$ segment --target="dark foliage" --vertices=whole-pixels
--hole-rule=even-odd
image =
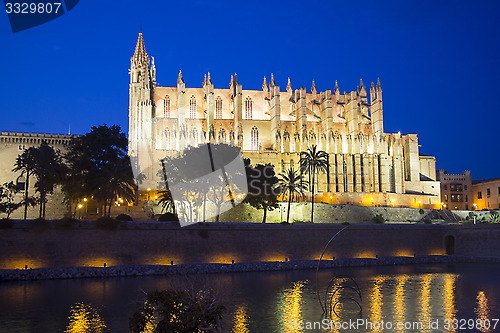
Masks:
[[[379,224],[381,224],[385,222],[386,221],[384,217],[380,214],[376,214],[372,219],[372,222]]]
[[[109,230],[113,230],[117,229],[119,222],[119,221],[109,217],[99,217],[95,222],[95,224],[96,228],[101,229]]]
[[[77,219],[66,217],[63,218],[58,220],[53,221],[55,229],[68,229],[72,228],[75,224],[79,222],[79,220]]]
[[[158,217],[158,221],[161,222],[179,222],[179,220],[178,216],[172,213],[168,212],[168,213],[163,214]]]
[[[133,218],[130,216],[126,214],[124,214],[122,213],[115,217],[116,220],[121,221],[133,221]]]
[[[13,221],[11,219],[7,218],[4,218],[0,220],[0,229],[9,229],[13,227]]]

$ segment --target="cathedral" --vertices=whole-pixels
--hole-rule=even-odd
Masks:
[[[146,51],[142,33],[139,33],[135,51],[131,59],[129,94],[129,154],[135,170],[145,178],[139,187],[154,189],[159,182],[160,159],[166,156],[174,156],[188,146],[207,142],[224,143],[240,147],[244,158],[250,158],[252,164],[272,163],[277,174],[292,166],[298,167],[300,153],[315,145],[329,154],[328,172],[319,175],[316,201],[325,203],[424,208],[440,208],[440,186],[436,178],[435,158],[419,153],[418,136],[414,134],[384,133],[382,87],[379,80],[367,88],[361,80],[355,91],[341,93],[336,81],[333,90],[318,92],[313,81],[309,92],[304,87],[293,89],[289,78],[286,88],[282,90],[276,85],[272,74],[267,81],[265,76],[260,90],[245,90],[236,75],[230,77],[229,88],[217,88],[212,84],[210,73],[206,74],[201,88],[187,88],[180,71],[174,88],[157,86],[154,57],[149,57]]]

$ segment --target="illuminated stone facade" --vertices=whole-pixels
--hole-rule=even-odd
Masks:
[[[473,209],[472,182],[470,171],[465,171],[460,174],[448,174],[448,172],[443,170],[437,170],[437,180],[440,181],[441,187],[441,203],[443,209],[454,210],[468,210]]]
[[[492,178],[494,179],[480,180],[474,181],[472,186],[473,196],[474,208],[478,210],[482,210],[486,209],[489,210],[500,209],[500,178]]]
[[[129,115],[129,154],[134,165],[147,163],[157,167],[141,171],[147,178],[140,186],[154,188],[158,182],[159,159],[176,154],[187,146],[207,142],[223,142],[240,147],[245,158],[251,158],[252,164],[272,162],[278,174],[290,166],[298,167],[299,153],[314,145],[327,152],[329,157],[329,173],[320,175],[318,182],[318,200],[323,202],[416,207],[440,207],[440,187],[436,179],[435,158],[419,154],[417,134],[384,133],[383,110],[382,88],[379,80],[368,89],[361,82],[355,91],[341,93],[336,81],[333,91],[318,92],[313,81],[311,90],[307,93],[306,88],[293,89],[289,79],[285,91],[276,85],[272,73],[268,83],[265,77],[261,90],[244,90],[236,75],[231,77],[228,89],[215,88],[211,81],[210,73],[206,74],[201,88],[187,88],[180,71],[176,87],[157,87],[154,58],[150,59],[146,52],[142,34],[139,35],[130,68]]]

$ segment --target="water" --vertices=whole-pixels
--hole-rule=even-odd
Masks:
[[[0,332],[86,332],[85,327],[93,327],[93,332],[128,332],[128,319],[143,299],[146,291],[182,285],[209,286],[215,290],[218,298],[227,308],[224,318],[224,331],[241,333],[250,332],[464,332],[491,332],[500,331],[500,323],[493,329],[496,319],[500,317],[500,264],[468,264],[446,265],[433,265],[386,267],[354,268],[331,271],[321,271],[318,277],[320,296],[324,298],[327,286],[334,276],[344,274],[351,276],[359,286],[361,298],[350,287],[355,287],[349,279],[338,279],[332,282],[332,288],[328,294],[339,317],[332,313],[333,322],[322,321],[322,309],[318,300],[315,271],[279,272],[263,273],[215,274],[194,277],[179,277],[175,278],[151,277],[20,282],[0,283]],[[328,324],[328,329],[304,329],[307,324],[311,325]],[[364,320],[362,326],[347,326],[350,321]],[[486,319],[490,320],[490,330],[483,327]],[[463,330],[452,329],[455,323]],[[398,329],[397,323],[407,324]],[[359,307],[356,302],[360,304],[363,311],[359,314]],[[446,323],[451,324],[447,330]]]

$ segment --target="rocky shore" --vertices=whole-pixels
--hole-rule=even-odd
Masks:
[[[270,262],[252,262],[228,264],[219,264],[215,263],[201,264],[159,265],[115,266],[107,267],[77,267],[0,270],[0,281],[20,281],[54,279],[95,278],[122,277],[165,275],[175,275],[221,273],[254,272],[296,270],[305,270],[316,269],[318,265],[318,260],[306,260],[302,261]],[[354,267],[388,265],[399,265],[445,263],[500,263],[500,258],[496,257],[443,256],[418,256],[414,257],[357,258],[330,260],[321,260],[320,269],[327,269],[345,267]]]

